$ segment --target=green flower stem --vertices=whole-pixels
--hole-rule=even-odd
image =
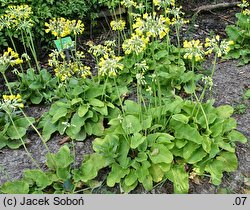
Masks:
[[[194,93],[193,93],[195,97],[196,101],[198,104],[204,116],[206,124],[207,130],[207,131],[211,130],[209,128],[208,119],[207,121],[207,116],[199,99],[196,94],[195,90],[194,89]],[[192,62],[192,71],[194,74],[194,71],[195,61],[193,57]],[[195,108],[196,110],[196,105],[193,110],[192,115],[193,115]],[[194,83],[194,76],[192,79],[192,83]],[[199,108],[196,114],[196,116],[197,116],[199,112]]]
[[[11,88],[7,79],[5,73],[2,72],[3,77],[5,81],[7,87],[11,95],[13,95]]]
[[[142,118],[142,104],[140,92],[140,85],[137,81],[137,101],[140,107],[140,112],[138,113],[139,115],[139,119],[141,122]]]
[[[213,79],[213,76],[216,68],[217,58],[217,54],[215,54],[215,58],[214,58],[212,71],[211,75],[211,79]],[[214,87],[211,87],[210,92],[210,98],[212,98],[212,88]],[[207,85],[207,84],[206,83],[206,85]]]
[[[201,109],[205,119],[207,130],[207,131],[211,130],[209,129],[209,125],[208,121],[207,116],[200,101],[199,100],[199,99],[194,91],[194,95],[198,104],[199,104],[200,108]]]
[[[213,78],[213,77],[216,67],[217,59],[217,57],[218,59],[217,54],[215,54],[214,61],[213,60],[213,65],[211,75],[212,80]],[[207,82],[205,85],[202,93],[199,100],[202,102],[204,98],[206,91],[208,87],[208,86]],[[211,86],[210,95],[210,100],[212,97],[212,88]]]
[[[34,45],[33,38],[31,32],[32,31],[29,31],[29,35],[31,46],[32,47],[31,50],[36,64],[38,71],[40,71],[40,67],[38,61],[36,51]]]
[[[125,117],[125,112],[122,102],[119,92],[117,82],[115,77],[114,76],[114,81],[116,89],[118,100],[119,98],[120,107],[121,105],[122,116]],[[124,137],[126,140],[128,144],[130,144],[129,137],[127,133],[127,131],[125,136],[124,134]]]
[[[24,48],[26,54],[28,54],[25,42],[23,32],[21,29],[21,35]]]
[[[75,40],[73,41],[75,41],[74,45],[75,49],[75,55],[77,51],[77,35],[75,35]]]
[[[121,33],[122,32],[118,31],[118,56],[120,56],[121,46]]]
[[[11,34],[10,33],[8,29],[7,32],[7,33],[10,39],[15,52],[18,53],[16,47],[16,46],[13,39]],[[21,64],[19,64],[20,67],[22,72],[23,72],[23,68]]]
[[[54,164],[55,167],[56,165],[56,164],[51,152],[49,148],[46,143],[46,142],[43,138],[40,133],[37,129],[29,119],[22,109],[20,107],[20,110],[29,123],[38,135],[46,149],[52,160]]]
[[[24,149],[29,157],[36,166],[38,168],[41,170],[40,166],[39,165],[36,161],[32,156],[30,152],[28,150],[26,146],[24,141],[23,141],[22,137],[18,138],[20,139],[24,148]],[[12,117],[9,112],[6,112],[10,119],[12,124],[13,124],[15,130],[20,137],[20,134],[16,127],[16,126],[12,118]]]
[[[105,92],[106,90],[108,80],[108,76],[106,76],[103,89],[102,94],[102,100],[105,100],[106,96]],[[105,95],[105,96],[104,97],[104,95]]]

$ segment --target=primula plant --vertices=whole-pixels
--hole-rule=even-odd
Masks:
[[[230,39],[234,41],[236,43],[233,45],[233,49],[229,52],[228,57],[229,58],[239,59],[240,57],[240,61],[239,64],[243,65],[249,63],[250,61],[250,17],[249,2],[246,0],[242,0],[242,3],[238,5],[241,9],[241,12],[236,14],[236,16],[237,20],[236,25],[231,25],[227,26],[226,31]]]

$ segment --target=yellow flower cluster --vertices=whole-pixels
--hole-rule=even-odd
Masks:
[[[149,41],[149,38],[145,38],[144,36],[140,36],[136,34],[132,34],[130,39],[127,39],[123,42],[122,47],[125,53],[125,54],[129,54],[134,53],[137,55],[145,50],[147,45]]]
[[[98,70],[98,74],[101,76],[106,76],[113,77],[117,76],[119,70],[123,70],[124,66],[120,61],[121,61],[122,57],[118,56],[112,56],[114,57],[106,58],[101,58],[99,63],[98,64],[99,68]]]
[[[203,44],[199,41],[201,40],[193,40],[189,41],[185,40],[183,44],[184,49],[185,51],[184,58],[186,59],[193,60],[193,59],[197,62],[202,60],[203,58],[204,52],[203,48]]]
[[[161,15],[159,16],[156,15],[156,13],[153,13],[153,15],[146,13],[143,16],[143,18],[137,18],[135,23],[133,25],[133,29],[135,29],[136,34],[142,36],[140,35],[144,35],[148,37],[159,37],[161,40],[169,31],[169,26],[171,22],[169,18]]]
[[[110,27],[111,25],[112,30],[116,31],[120,31],[124,30],[126,24],[125,21],[120,19],[121,20],[114,20],[110,22]]]
[[[243,9],[244,8],[248,7],[249,6],[249,2],[248,4],[247,0],[242,0],[242,3],[238,4],[239,7]]]
[[[109,41],[105,41],[103,45],[99,44],[100,45],[95,45],[91,42],[86,43],[90,46],[88,47],[90,47],[88,51],[89,53],[93,54],[96,59],[101,58],[99,57],[104,57],[106,60],[106,58],[111,57],[115,55],[114,48],[116,45],[115,41],[113,41],[107,40]]]
[[[134,7],[138,6],[137,5],[137,3],[135,1],[131,0],[123,0],[122,2],[121,0],[121,5],[123,5],[127,8],[129,8],[133,6]]]
[[[54,50],[49,56],[50,57],[49,62],[48,60],[50,66],[54,67],[55,75],[60,78],[61,81],[64,81],[74,75],[79,76],[82,78],[86,79],[87,77],[91,75],[90,67],[84,65],[81,61],[82,58],[84,58],[84,56],[83,52],[81,52],[77,51],[75,54],[75,60],[73,61],[65,61],[65,54],[61,51]]]
[[[29,29],[33,26],[33,22],[30,17],[32,13],[31,7],[30,7],[27,5],[20,5],[18,6],[8,6],[8,7],[5,12],[6,13],[1,16],[0,17],[0,30],[4,28],[10,29],[11,28],[20,30],[21,29],[25,30]]]
[[[246,9],[242,11],[243,14],[247,16],[250,16],[250,10],[248,9]]]
[[[18,95],[5,95],[1,96],[3,97],[3,104],[4,104],[9,107],[14,109],[19,108],[24,108],[24,103],[23,105],[22,100],[20,94],[16,94]],[[3,106],[2,104],[1,106]]]
[[[220,36],[218,35],[217,35],[211,38],[206,38],[205,43],[205,47],[207,48],[207,52],[206,50],[205,54],[211,54],[213,52],[219,57],[223,56],[221,55],[226,55],[230,50],[230,45],[232,45],[235,43],[232,41],[220,40]]]
[[[6,70],[10,64],[12,66],[23,63],[23,60],[19,58],[19,54],[15,52],[9,47],[8,47],[6,52],[5,50],[0,58],[0,70],[1,72]]]
[[[175,0],[153,0],[153,4],[159,8],[157,9],[164,8],[171,6],[175,6]]]
[[[50,22],[48,24],[46,21],[45,26],[48,28],[44,30],[47,33],[51,32],[52,34],[58,38],[61,38],[66,36],[72,33],[74,33],[74,35],[81,34],[82,34],[84,30],[84,25],[81,20],[75,21],[77,20],[69,20],[62,17],[58,18],[54,18],[48,21]]]

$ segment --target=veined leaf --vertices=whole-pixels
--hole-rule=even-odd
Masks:
[[[23,181],[14,181],[12,182],[6,182],[2,185],[1,190],[3,193],[10,194],[28,194],[29,192],[29,184],[27,182]]]
[[[107,179],[107,185],[110,187],[114,187],[114,186],[116,183],[120,183],[122,178],[123,178],[128,174],[129,174],[130,171],[127,167],[126,169],[122,168],[119,164],[115,163],[113,163],[112,166],[111,171],[108,176]]]
[[[185,170],[185,169],[184,165],[179,165],[175,164],[175,166],[174,164],[169,172],[167,172],[167,177],[172,183],[173,181],[174,188],[174,192],[179,194],[182,193],[188,193],[189,185],[188,174]]]
[[[189,120],[189,117],[186,116],[182,114],[176,114],[172,116],[173,119],[177,121],[181,122],[185,124],[187,124]]]
[[[159,163],[171,163],[173,160],[173,156],[171,152],[169,151],[167,147],[161,144],[153,144],[151,148],[151,154],[150,152],[149,156],[152,162],[156,164]]]
[[[233,130],[227,135],[229,136],[227,136],[230,141],[233,142],[237,141],[242,143],[246,143],[247,142],[247,138],[241,133],[239,131]]]

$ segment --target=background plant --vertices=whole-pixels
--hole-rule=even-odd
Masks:
[[[240,64],[246,64],[250,62],[250,34],[250,15],[249,4],[246,0],[242,0],[242,3],[238,5],[241,7],[241,12],[236,14],[236,16],[237,20],[236,25],[231,25],[227,26],[226,31],[230,39],[234,41],[235,45],[233,46],[233,50],[229,53],[228,58],[240,59],[239,65]]]

